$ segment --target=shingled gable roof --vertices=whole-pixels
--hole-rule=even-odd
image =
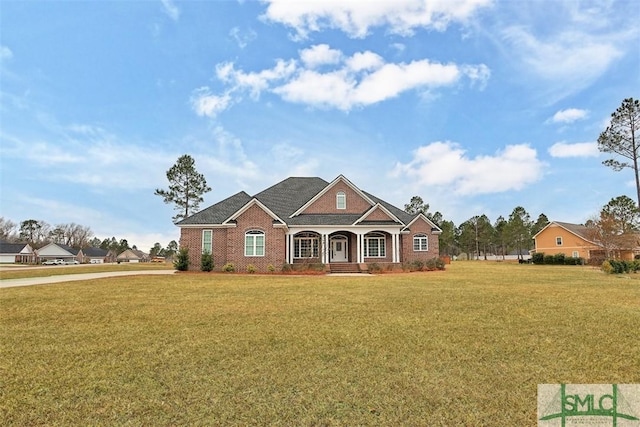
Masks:
[[[431,225],[433,234],[441,234],[442,230],[428,218],[424,214],[420,213],[416,215],[415,215],[413,219],[406,225],[405,229],[410,229],[411,225],[417,220],[421,218],[426,222]]]
[[[378,204],[405,226],[409,224],[416,219],[419,215],[411,215],[387,202],[357,188],[345,176],[341,175],[330,183],[319,177],[290,177],[258,193],[252,197],[243,191],[217,203],[175,224],[181,226],[223,225],[226,221],[230,220],[257,200],[266,209],[290,226],[321,225],[339,225],[352,226],[371,210],[358,214],[307,214],[301,213],[305,207],[328,191],[339,181],[343,181],[357,192],[375,208]],[[390,218],[390,221],[374,221],[382,224],[399,223]]]
[[[180,226],[199,225],[219,225],[230,218],[235,213],[248,203],[252,198],[246,192],[242,191],[213,205],[178,222],[176,225]]]
[[[376,223],[385,224],[389,223],[402,224],[400,220],[396,216],[380,203],[376,203],[375,205],[366,212],[356,221],[355,221],[354,225],[359,223],[366,222],[369,224],[372,223]],[[390,219],[384,221],[382,220],[367,221],[367,217],[371,215],[374,212],[379,209],[383,211]]]
[[[19,254],[30,244],[26,243],[14,243],[0,240],[0,254]]]
[[[341,174],[324,188],[316,194],[302,206],[300,208],[290,215],[290,217],[294,217],[303,213],[306,208],[312,204],[332,188],[339,182],[343,182],[364,199],[373,206],[375,204],[368,196]]]
[[[554,224],[585,240],[586,241],[597,245],[597,243],[593,242],[592,238],[589,234],[589,228],[583,225],[556,221],[553,221],[548,224],[533,237],[535,238],[545,230]]]

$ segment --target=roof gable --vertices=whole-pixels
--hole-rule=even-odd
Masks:
[[[223,224],[232,215],[240,209],[252,199],[246,192],[242,191],[217,203],[178,222],[176,225],[180,226],[197,225],[210,225]]]
[[[589,233],[589,228],[583,225],[556,221],[552,221],[548,224],[532,237],[535,239],[544,232],[546,233],[548,229],[554,228],[558,227],[572,234],[589,243],[594,245],[599,246],[598,244],[593,241]]]
[[[381,204],[379,202],[357,220],[354,224],[371,223],[383,224],[391,222],[396,223],[403,224],[400,220]]]
[[[17,254],[28,254],[33,253],[31,246],[27,243],[12,243],[5,241],[0,241],[0,254],[8,254],[12,255]]]
[[[61,256],[65,257],[78,255],[78,250],[62,244],[51,243],[41,248],[36,251],[39,256]]]
[[[245,212],[253,206],[257,206],[270,216],[273,220],[283,225],[286,223],[281,219],[273,212],[266,206],[257,199],[253,198],[247,203],[237,211],[231,215],[228,219],[224,221],[225,224],[230,223],[235,220]]]
[[[350,190],[359,198],[363,201],[366,207],[371,207],[375,205],[375,202],[369,198],[366,194],[352,183],[345,177],[340,175],[321,190],[297,210],[290,215],[291,218],[304,213],[311,213],[315,214],[324,213],[342,213],[340,212],[335,212],[335,201],[333,201],[333,195],[329,195],[329,192],[336,187],[346,187],[346,189]],[[329,211],[325,208],[320,208],[320,210],[313,210],[312,208],[317,202],[326,197],[330,197],[331,199],[330,203],[334,208]],[[350,208],[350,206],[359,205],[353,201],[347,200],[347,208],[344,212],[345,214],[354,213],[354,208]],[[358,213],[363,212],[362,208]]]
[[[421,220],[427,223],[431,228],[432,233],[435,234],[441,234],[442,230],[427,217],[423,214],[419,213],[409,222],[405,228],[405,230],[411,229],[410,228],[412,224],[413,224],[417,221]]]

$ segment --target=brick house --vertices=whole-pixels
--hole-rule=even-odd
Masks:
[[[243,191],[229,197],[177,223],[181,231],[180,246],[189,248],[190,270],[199,270],[203,252],[212,253],[216,271],[227,263],[233,263],[237,271],[245,271],[250,264],[259,272],[266,272],[271,266],[279,271],[284,264],[309,263],[323,263],[332,271],[358,271],[366,269],[368,264],[375,263],[381,266],[398,267],[404,262],[419,260],[425,261],[438,256],[440,229],[422,214],[412,215],[358,188],[341,174],[330,183],[318,177],[294,177],[288,178],[252,196]]]

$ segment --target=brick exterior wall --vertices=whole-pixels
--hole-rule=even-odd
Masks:
[[[343,182],[339,181],[323,195],[304,211],[304,213],[311,214],[315,213],[326,214],[330,213],[347,214],[362,214],[372,207],[370,204],[360,196],[350,187]],[[346,197],[346,209],[342,209],[340,210],[336,208],[336,194],[341,191],[345,193]]]
[[[439,236],[431,231],[431,227],[428,223],[421,219],[417,219],[410,227],[410,234],[401,234],[401,252],[402,262],[410,262],[414,260],[418,260],[425,261],[432,258],[437,258],[439,255]],[[427,236],[428,240],[428,251],[413,251],[413,237],[418,234],[423,234]]]
[[[253,265],[257,272],[267,272],[269,264],[279,271],[285,262],[286,243],[284,230],[280,228],[274,228],[272,218],[258,206],[254,205],[237,218],[236,227],[228,228],[213,228],[213,259],[215,271],[220,271],[225,264],[233,262],[236,272],[247,272],[247,265]],[[201,258],[202,238],[203,230],[211,229],[209,226],[200,228],[181,228],[180,246],[190,248],[189,255],[190,262],[189,271],[199,271],[201,267]],[[245,233],[252,230],[258,230],[265,233],[265,256],[245,256]]]

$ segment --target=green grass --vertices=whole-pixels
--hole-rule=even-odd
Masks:
[[[37,266],[26,268],[22,268],[15,266],[0,266],[4,268],[0,272],[0,279],[16,279],[34,277],[41,277],[72,274],[106,272],[117,271],[174,269],[172,263],[123,263],[119,264],[98,264],[67,266]]]
[[[439,425],[500,426],[535,425],[538,383],[640,383],[640,282],[636,276],[610,276],[590,268],[521,265],[501,263],[461,262],[450,265],[446,272],[395,274],[366,277],[194,274],[146,277],[142,276],[0,290],[0,425]]]

